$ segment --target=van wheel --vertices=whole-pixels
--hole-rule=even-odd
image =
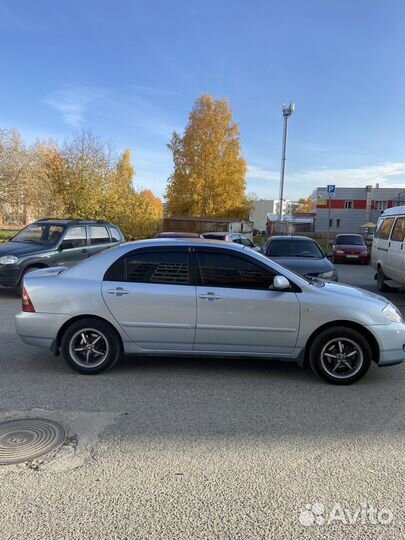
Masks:
[[[121,350],[119,337],[116,332],[108,323],[98,319],[92,318],[87,318],[78,320],[69,326],[62,337],[61,346],[62,355],[69,366],[76,371],[83,374],[97,374],[113,366],[120,357]]]
[[[391,287],[385,283],[385,276],[381,268],[382,267],[379,267],[377,273],[377,287],[380,292],[394,292],[398,289]]]
[[[333,384],[342,385],[348,385],[357,381],[363,377],[369,369],[372,358],[372,351],[370,346],[364,336],[357,331],[346,327],[336,327],[327,329],[317,336],[311,346],[309,353],[309,359],[312,370],[326,381]]]

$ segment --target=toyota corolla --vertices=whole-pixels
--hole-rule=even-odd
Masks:
[[[353,287],[324,282],[316,278],[307,279],[277,264],[261,254],[237,244],[198,239],[154,239],[123,244],[93,257],[69,269],[54,268],[35,271],[25,278],[22,299],[22,311],[16,317],[17,332],[25,343],[51,349],[56,355],[60,352],[70,367],[81,373],[94,374],[111,367],[123,353],[141,355],[260,357],[298,362],[301,366],[309,364],[314,372],[330,383],[349,384],[363,377],[373,362],[379,366],[398,364],[405,359],[405,325],[399,311],[384,298]]]

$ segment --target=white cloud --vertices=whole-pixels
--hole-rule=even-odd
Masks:
[[[339,187],[361,187],[378,183],[382,187],[405,187],[405,163],[397,162],[385,162],[379,164],[363,166],[356,168],[321,168],[289,173],[287,169],[285,180],[285,194],[287,198],[294,199],[307,196],[313,189],[335,183]],[[277,198],[280,172],[257,166],[248,166],[248,185],[249,191],[254,191],[259,197],[268,198]]]
[[[89,105],[98,99],[105,96],[105,91],[98,89],[87,87],[70,87],[57,90],[53,92],[44,99],[44,102],[49,105],[61,114],[64,122],[70,126],[77,128],[83,125],[85,118],[85,114]]]

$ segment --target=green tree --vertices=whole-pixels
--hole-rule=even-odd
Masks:
[[[173,154],[174,170],[168,181],[166,194],[170,215],[192,215],[202,217],[245,217],[249,212],[249,206],[245,193],[246,162],[241,153],[239,129],[232,119],[232,114],[227,100],[214,100],[210,95],[203,95],[195,103],[183,136],[174,132],[168,147]]]

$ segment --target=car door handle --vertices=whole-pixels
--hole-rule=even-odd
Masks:
[[[201,294],[200,293],[199,298],[203,299],[212,300],[216,300],[221,299],[221,297],[212,292],[207,292],[209,293]]]
[[[129,291],[122,288],[120,287],[118,287],[114,289],[108,289],[107,292],[109,294],[115,295],[119,297],[124,295],[129,294]]]
[[[86,249],[82,249],[81,252],[84,253],[88,253],[88,250]]]

